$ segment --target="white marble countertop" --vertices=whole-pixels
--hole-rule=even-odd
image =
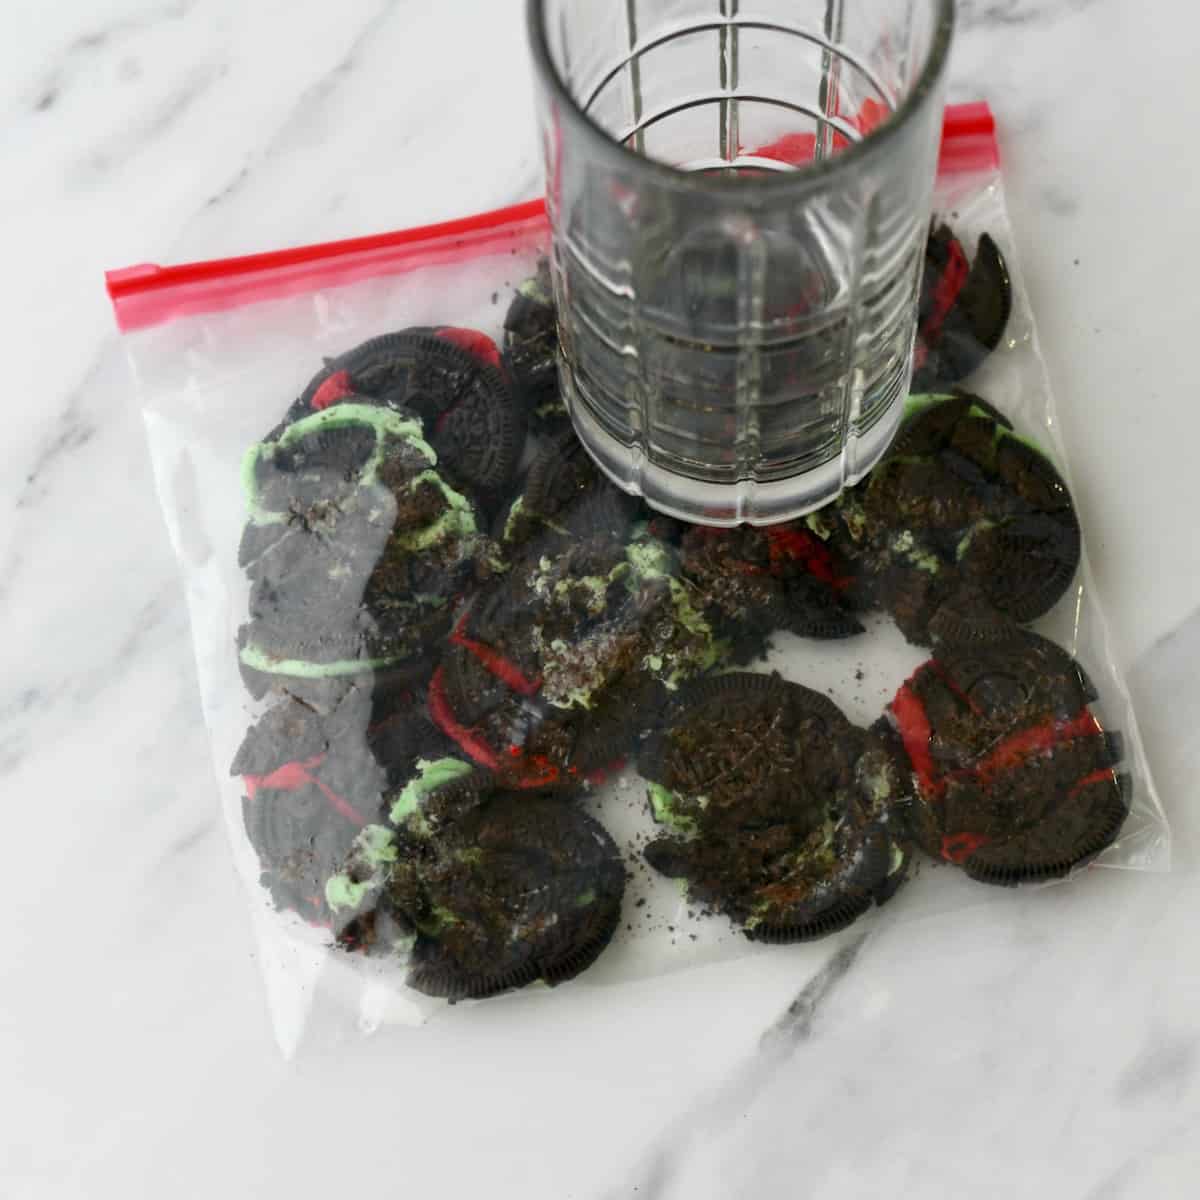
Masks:
[[[15,1198],[401,1195],[545,1198],[1006,1197],[1018,1194],[1097,1200],[1193,1196],[1200,1187],[1200,946],[1194,934],[1196,757],[1200,746],[1200,542],[1190,527],[1197,492],[1189,364],[1200,316],[1191,270],[1200,159],[1189,151],[1200,111],[1191,62],[1200,19],[1183,6],[1156,22],[1124,0],[963,0],[953,94],[990,99],[998,115],[1012,221],[1058,401],[1097,577],[1177,840],[1172,876],[1098,872],[1071,886],[1030,895],[984,892],[968,911],[917,921],[879,920],[872,932],[616,989],[578,989],[471,1010],[471,1019],[318,1047],[284,1063],[272,1039],[250,929],[217,814],[180,584],[154,497],[142,433],[101,283],[102,269],[136,261],[183,261],[399,227],[528,198],[540,188],[519,0],[81,0],[59,5],[13,0],[0,48],[8,369],[0,561],[0,779],[7,808],[6,934],[0,964],[0,1194]]]

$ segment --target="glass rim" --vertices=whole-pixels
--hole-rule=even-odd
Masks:
[[[662,182],[694,188],[736,189],[758,193],[802,190],[812,184],[823,182],[869,158],[874,151],[892,143],[909,124],[933,91],[947,63],[956,21],[956,0],[929,0],[936,8],[936,24],[931,48],[917,78],[888,118],[842,152],[821,160],[814,160],[788,171],[733,179],[714,173],[698,173],[676,167],[631,149],[609,133],[585,111],[566,86],[551,56],[544,13],[549,0],[526,0],[527,31],[536,70],[544,85],[549,88],[588,137],[628,160],[632,167],[659,176]]]

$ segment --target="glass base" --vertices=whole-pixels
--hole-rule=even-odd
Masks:
[[[857,483],[874,467],[892,442],[904,414],[903,393],[868,431],[847,440],[840,455],[819,466],[780,480],[764,482],[749,479],[725,485],[688,477],[650,462],[639,448],[626,446],[604,429],[574,396],[568,371],[561,373],[564,395],[577,435],[598,466],[622,491],[642,497],[649,506],[672,517],[708,526],[731,527],[739,524],[770,525],[800,517],[831,502],[845,487]]]

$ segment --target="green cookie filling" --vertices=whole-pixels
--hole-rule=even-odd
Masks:
[[[430,907],[429,919],[421,923],[421,928],[426,932],[432,935],[436,935],[445,929],[462,923],[462,919],[450,909],[440,904],[435,904]]]
[[[625,547],[623,557],[606,574],[559,578],[564,566],[543,555],[530,579],[531,590],[540,600],[569,604],[578,596],[589,615],[604,618],[612,585],[622,582],[628,595],[635,600],[644,586],[666,581],[672,620],[643,621],[641,630],[631,626],[624,608],[619,606],[610,620],[601,620],[587,635],[570,644],[560,638],[549,639],[539,624],[530,629],[533,646],[542,663],[543,697],[558,708],[592,708],[595,692],[609,681],[611,663],[628,651],[634,639],[645,639],[641,666],[670,689],[713,666],[726,651],[725,643],[715,638],[709,622],[693,604],[685,583],[670,573],[671,557],[663,543],[635,532],[635,538]]]
[[[396,657],[363,658],[321,663],[275,657],[251,643],[240,651],[240,660],[248,668],[266,674],[313,680],[344,677],[387,667],[400,660]]]
[[[995,527],[995,522],[986,518],[982,518],[971,526],[957,544],[956,549],[956,560],[961,561],[968,553],[975,537],[979,534]]]
[[[670,556],[665,546],[656,540],[639,534],[626,548],[625,556],[637,580],[651,580],[670,577]]]
[[[808,528],[812,533],[823,541],[827,541],[833,536],[833,528],[822,514],[826,512],[831,506],[819,509],[807,515],[805,522]]]
[[[384,826],[369,825],[362,830],[355,841],[354,850],[360,854],[365,862],[374,867],[379,867],[396,862],[398,858],[398,854],[393,833]]]
[[[533,646],[541,661],[543,680],[542,697],[557,708],[590,708],[594,694],[608,682],[610,657],[621,635],[620,631],[601,627],[573,645],[558,637],[546,643],[544,629],[535,625],[531,631]]]
[[[626,546],[626,559],[632,571],[626,582],[631,592],[642,582],[666,578],[670,592],[674,618],[678,625],[700,640],[700,646],[685,646],[673,652],[669,645],[647,655],[642,664],[670,690],[676,689],[681,681],[711,668],[723,655],[727,649],[724,643],[714,637],[712,627],[703,615],[693,604],[686,585],[670,571],[670,556],[665,546],[653,538],[642,538]]]
[[[693,834],[698,830],[695,818],[679,810],[680,797],[664,786],[651,781],[648,785],[648,795],[654,820],[679,834],[687,836]],[[705,797],[698,797],[691,802],[703,808],[707,802]]]
[[[252,523],[261,525],[281,523],[287,519],[287,514],[263,509],[259,506],[256,468],[261,460],[273,458],[276,451],[314,433],[355,425],[367,425],[374,429],[377,435],[375,449],[360,473],[360,483],[369,486],[376,482],[379,469],[386,456],[388,438],[406,442],[434,467],[438,461],[436,453],[424,439],[422,423],[388,409],[372,405],[338,404],[302,419],[287,427],[276,442],[260,442],[251,447],[243,457],[241,474],[247,512]]]
[[[399,859],[393,832],[382,826],[368,825],[355,838],[348,859],[349,869],[332,876],[325,884],[325,900],[332,911],[357,908],[368,894],[384,882],[388,868]]]
[[[432,485],[440,491],[447,504],[445,511],[431,523],[423,528],[395,535],[393,545],[408,551],[422,551],[454,537],[464,537],[474,534],[477,528],[471,505],[463,495],[447,485],[435,470],[427,470],[415,477],[408,486],[411,492],[426,484]]]
[[[398,826],[420,816],[421,801],[429,794],[447,783],[471,773],[473,768],[468,764],[452,757],[435,760],[418,759],[416,766],[418,773],[400,792],[392,804],[388,818]]]
[[[502,540],[508,542],[512,540],[515,534],[516,524],[524,514],[524,496],[517,498],[513,503],[506,518],[502,535]]]
[[[523,496],[517,498],[510,507],[501,537],[501,542],[512,543],[520,529],[520,525],[523,520],[535,522],[557,534],[566,536],[568,532],[566,528],[550,518],[535,512],[527,513],[525,509],[525,500]]]
[[[553,297],[548,285],[549,280],[547,275],[540,273],[522,282],[517,289],[520,295],[534,302],[547,307],[553,304]]]
[[[914,567],[930,574],[937,574],[942,567],[936,555],[923,549],[910,530],[902,530],[891,538],[891,548],[895,553],[903,555]]]
[[[362,902],[371,887],[371,881],[353,882],[348,875],[338,874],[327,880],[325,887],[325,899],[332,912],[357,908]]]
[[[840,861],[834,845],[838,824],[827,819],[820,828],[820,842],[816,840],[815,831],[804,847],[791,858],[792,869],[799,875],[799,882],[814,869],[828,877],[837,871]],[[746,929],[752,930],[769,918],[776,906],[771,900],[764,900],[756,904],[744,923]],[[814,879],[813,887],[819,887],[823,881]]]

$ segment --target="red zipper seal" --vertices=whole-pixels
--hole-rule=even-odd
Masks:
[[[540,199],[456,220],[394,232],[244,256],[164,267],[153,264],[143,264],[106,272],[105,280],[119,329],[126,333],[194,314],[228,310],[260,301],[352,283],[363,279],[472,259],[487,254],[539,244],[549,231],[544,202]]]
[[[105,280],[119,330],[126,333],[193,315],[234,309],[248,304],[343,285],[374,277],[469,260],[487,253],[544,245],[549,229],[544,200],[539,199],[456,220],[393,232],[251,255],[164,267],[147,263],[106,272]],[[939,176],[999,169],[994,117],[986,101],[947,107],[938,170]],[[791,134],[757,151],[759,155],[799,164],[812,158],[813,133]],[[865,111],[858,123],[867,131],[877,122],[878,113]]]
[[[942,141],[938,166],[938,177],[966,173],[999,170],[1000,162],[994,114],[986,101],[947,106],[944,116]]]

